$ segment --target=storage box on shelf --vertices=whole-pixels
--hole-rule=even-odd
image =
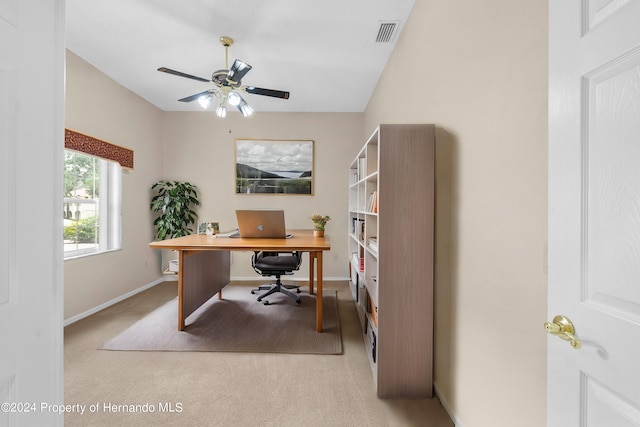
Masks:
[[[434,188],[435,125],[415,125],[380,125],[371,136],[350,165],[349,204],[349,247],[351,270],[351,290],[363,331],[363,338],[374,376],[378,397],[432,397],[433,285]]]

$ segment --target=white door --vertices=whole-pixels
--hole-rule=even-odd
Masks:
[[[64,112],[64,0],[0,0],[0,426],[45,426],[62,425],[62,417],[56,414],[54,405],[63,402],[62,310],[62,167]]]
[[[548,342],[548,425],[552,427],[594,426],[609,427],[640,426],[640,0],[550,0],[549,163],[549,320],[558,315],[565,315],[574,323],[577,338],[581,340],[582,348],[574,349],[569,342],[550,334]]]

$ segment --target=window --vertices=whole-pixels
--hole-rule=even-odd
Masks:
[[[119,164],[96,157],[65,149],[64,180],[64,204],[63,208],[64,224],[64,259],[121,249],[121,168]]]

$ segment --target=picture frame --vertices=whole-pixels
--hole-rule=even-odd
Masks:
[[[216,222],[211,222],[199,221],[197,227],[196,234],[201,234],[212,235],[219,234],[220,232],[219,226],[219,222],[215,221]]]
[[[196,233],[197,234],[206,234],[206,222],[201,222],[199,221],[197,226]]]
[[[283,140],[261,139],[235,139],[235,194],[290,195],[313,195],[314,140]]]

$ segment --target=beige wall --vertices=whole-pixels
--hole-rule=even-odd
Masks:
[[[69,319],[130,292],[159,278],[160,262],[158,254],[148,248],[148,243],[153,239],[152,218],[149,208],[149,188],[161,174],[162,164],[162,112],[147,102],[121,86],[71,52],[67,51],[66,70],[66,127],[127,148],[134,149],[135,171],[123,171],[123,250],[65,261],[64,318]]]
[[[546,339],[542,326],[546,316],[546,274],[545,270],[547,155],[547,3],[534,0],[499,0],[480,2],[474,0],[434,1],[418,0],[365,113],[365,136],[380,122],[428,122],[437,125],[437,163],[435,384],[445,404],[462,426],[541,426],[546,424]]]
[[[285,220],[289,228],[312,228],[311,215],[318,213],[329,215],[333,219],[327,224],[326,234],[331,238],[332,250],[324,255],[324,273],[326,278],[348,278],[347,231],[347,206],[348,168],[364,141],[362,135],[363,113],[258,113],[246,119],[238,113],[231,113],[224,119],[220,119],[213,112],[191,113],[164,113],[164,180],[187,180],[199,187],[201,194],[201,206],[197,209],[201,220],[219,220],[222,231],[236,227],[235,209],[276,208],[285,210]],[[258,195],[235,194],[235,138],[261,139],[302,139],[314,141],[314,196]],[[256,274],[250,266],[250,252],[233,253],[232,278],[257,278]],[[297,277],[306,278],[308,270],[306,258]]]

